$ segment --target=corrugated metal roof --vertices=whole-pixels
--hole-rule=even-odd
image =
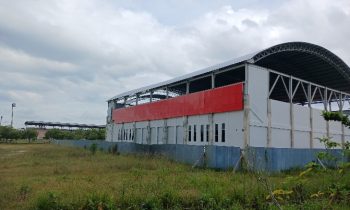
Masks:
[[[121,97],[133,95],[133,94],[146,91],[149,90],[159,87],[165,86],[165,85],[177,83],[197,76],[204,74],[229,66],[243,62],[244,62],[252,58],[256,53],[252,53],[245,56],[239,57],[222,63],[218,64],[199,70],[190,73],[162,82],[154,84],[140,88],[125,92],[124,92],[113,97],[108,100],[108,101],[116,99]]]
[[[341,90],[350,92],[344,86],[350,87],[350,67],[337,56],[325,48],[313,44],[302,42],[287,42],[262,50],[209,67],[162,82],[144,87],[125,92],[117,95],[109,99],[108,101],[123,97],[132,95],[168,85],[177,83],[205,74],[230,66],[241,63],[247,62],[259,65],[279,71],[281,69],[289,69],[291,75],[298,70],[307,71],[303,79],[313,81],[307,77],[315,77],[320,71],[315,74],[318,69],[322,69],[323,73],[338,74],[338,77],[334,77],[335,80],[340,78],[339,73],[345,81],[341,81],[342,85],[338,85]],[[292,61],[294,55],[297,55],[294,62],[284,61],[283,60],[279,61],[280,58],[289,59]],[[333,79],[328,75],[323,78],[321,78],[320,81]],[[298,65],[303,69],[295,69]],[[333,88],[337,88],[336,84]],[[337,72],[331,71],[336,70]],[[278,55],[283,55],[282,57]],[[318,76],[322,77],[322,75]]]

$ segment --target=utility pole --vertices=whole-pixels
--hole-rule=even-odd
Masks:
[[[11,121],[11,128],[13,128],[13,108],[16,107],[16,103],[12,103],[12,108]]]
[[[2,125],[2,121],[3,117],[1,114],[0,121],[0,127]]]

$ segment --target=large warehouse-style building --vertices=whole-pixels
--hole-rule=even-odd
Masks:
[[[346,128],[339,122],[325,121],[321,115],[322,110],[338,111],[348,109],[350,96],[350,68],[338,57],[327,49],[313,44],[301,42],[290,42],[277,45],[255,53],[160,83],[134,90],[122,93],[108,100],[107,133],[107,141],[114,142],[132,142],[138,144],[152,145],[167,144],[196,145],[210,145],[236,147],[243,149],[249,147],[280,148],[325,148],[318,142],[317,137],[328,136],[339,143],[343,143],[350,140],[350,130]]]

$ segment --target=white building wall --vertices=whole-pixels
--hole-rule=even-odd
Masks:
[[[248,65],[247,72],[248,81],[247,92],[249,101],[249,145],[255,147],[267,147],[265,146],[280,148],[324,148],[317,138],[321,138],[327,135],[327,123],[321,115],[323,111],[317,109],[295,104],[268,99],[269,85],[269,73],[268,69],[252,65]],[[344,128],[344,135],[342,132],[342,126],[340,122],[329,121],[329,136],[336,142],[341,143],[343,139],[350,140],[350,133],[349,129]],[[293,119],[291,119],[291,109],[293,109]],[[311,127],[313,127],[312,134],[313,138],[311,140]],[[269,102],[270,104],[270,112],[271,114],[269,118]],[[311,124],[311,111],[312,113],[312,120],[313,126]],[[293,136],[291,130],[294,126]],[[269,129],[271,133],[269,134]]]
[[[267,105],[268,92],[269,76],[268,72],[264,69],[260,67],[252,65],[248,65],[247,72],[248,84],[247,88],[247,92],[249,100],[249,127],[250,125],[249,132],[249,140],[248,145],[255,147],[267,147],[267,128],[268,124]]]
[[[272,147],[283,148],[290,148],[291,146],[291,140],[290,131],[291,127],[290,122],[290,104],[288,103],[272,100],[271,101],[271,134],[272,132],[271,138],[271,142],[270,146]]]
[[[112,141],[129,142],[133,142],[141,144],[148,144],[147,138],[149,138],[151,144],[178,144],[201,145],[211,144],[223,146],[235,146],[239,147],[243,146],[243,111],[219,113],[213,114],[213,126],[211,126],[211,115],[204,115],[188,116],[188,127],[191,126],[191,132],[184,133],[187,129],[184,128],[184,117],[174,118],[162,120],[146,121],[133,123],[115,124],[109,127],[114,127],[113,138],[112,135],[108,136],[108,141],[114,140]],[[184,142],[184,136],[191,134],[191,141]],[[218,128],[217,135],[217,142],[215,136],[215,128],[216,123]],[[129,139],[130,132],[135,132],[133,139]],[[212,143],[209,140],[208,135],[214,135]],[[196,141],[194,141],[194,136],[196,132]],[[207,129],[209,126],[210,132],[207,133]],[[201,128],[203,128],[203,133],[201,136]],[[194,134],[194,127],[196,127],[196,131]],[[127,139],[124,138],[126,134]],[[122,133],[121,135],[117,133]],[[148,132],[149,129],[150,135]]]
[[[214,123],[212,130],[214,134],[213,143],[215,145],[224,146],[228,146],[243,147],[244,143],[243,134],[244,133],[243,126],[243,111],[237,111],[239,112],[220,113],[214,114],[213,119],[213,125]],[[222,142],[222,130],[223,122],[225,125],[225,142]],[[218,142],[215,141],[215,124],[219,125],[218,126]]]

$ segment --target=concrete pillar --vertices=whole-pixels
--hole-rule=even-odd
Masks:
[[[215,128],[214,127],[214,113],[213,115],[212,113],[208,115],[209,127],[210,127],[209,132],[209,142],[207,142],[211,145],[215,144],[214,143]]]
[[[244,95],[244,110],[243,127],[244,131],[243,148],[245,148],[249,147],[250,143],[250,98],[248,93],[249,93],[248,89],[249,85],[249,65],[246,64],[245,67],[245,76]]]
[[[136,122],[134,122],[133,125],[133,142],[136,143],[136,135],[137,133],[136,130],[137,132],[136,127]]]
[[[291,148],[294,148],[294,113],[293,96],[293,79],[291,76],[289,79],[289,89],[290,105],[290,134],[291,142],[290,144]]]
[[[328,111],[328,92],[327,88],[325,88],[324,93],[324,106],[326,111]],[[329,121],[326,121],[326,128],[327,136],[329,139],[330,135],[330,130]]]
[[[147,144],[151,144],[151,132],[150,121],[148,121],[147,127],[147,131],[146,142]]]
[[[167,86],[166,88],[166,99],[170,98],[169,97],[169,91]]]
[[[167,122],[166,118],[163,122],[163,144],[168,144],[168,131]]]
[[[313,145],[314,134],[313,136],[313,109],[311,105],[312,101],[312,92],[311,85],[309,82],[308,87],[308,92],[307,90],[308,99],[309,115],[310,131],[310,135],[309,144],[310,148],[311,148],[315,147]]]
[[[268,105],[267,103],[267,118],[268,122],[267,131],[267,147],[271,147],[272,133],[272,123],[271,106],[271,99],[268,98],[267,101]]]
[[[211,75],[211,89],[214,89],[215,87],[215,75],[213,72]]]
[[[183,119],[183,129],[184,133],[183,138],[183,144],[187,144],[188,142],[188,116],[184,116]]]

